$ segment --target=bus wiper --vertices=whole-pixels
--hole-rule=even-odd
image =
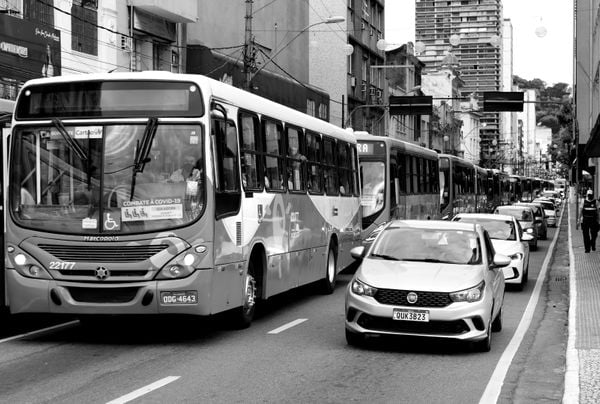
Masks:
[[[135,191],[136,177],[138,172],[143,172],[146,163],[152,160],[149,157],[151,148],[158,126],[158,118],[154,117],[150,117],[144,131],[141,142],[138,141],[136,145],[136,150],[133,167],[131,182],[130,197],[130,201],[133,200],[134,192]]]
[[[88,156],[75,139],[70,136],[61,120],[57,118],[53,118],[52,122],[54,126],[58,131],[61,135],[71,150],[83,161],[88,162]]]

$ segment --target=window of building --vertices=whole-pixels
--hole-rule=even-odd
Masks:
[[[307,109],[306,113],[309,115],[314,116],[316,116],[316,112],[315,114],[316,108],[315,101],[310,99],[307,99]]]
[[[73,0],[71,11],[72,41],[71,45],[73,50],[84,53],[97,56],[98,54],[98,27],[97,0]]]
[[[54,15],[53,0],[48,0],[41,2],[38,0],[23,0],[23,17],[31,21],[40,23],[49,27],[54,28]],[[15,2],[9,1],[8,3],[9,5]]]

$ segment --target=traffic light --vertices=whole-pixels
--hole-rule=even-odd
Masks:
[[[509,92],[491,91],[483,92],[483,112],[513,111],[522,112],[523,110],[524,96],[524,92]]]
[[[389,111],[390,115],[432,115],[432,104],[433,96],[389,96]]]

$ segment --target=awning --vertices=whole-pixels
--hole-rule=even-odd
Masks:
[[[600,115],[597,116],[596,122],[590,134],[589,140],[585,146],[584,152],[587,157],[600,157]]]

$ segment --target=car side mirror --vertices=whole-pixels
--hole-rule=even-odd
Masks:
[[[365,251],[365,247],[363,246],[359,246],[352,248],[350,251],[351,256],[356,260],[362,260],[364,257]]]
[[[496,253],[494,256],[493,263],[493,267],[496,268],[508,266],[511,262],[511,260],[508,256],[501,254]]]
[[[534,239],[533,235],[527,232],[523,234],[521,238],[522,241],[532,241]]]

